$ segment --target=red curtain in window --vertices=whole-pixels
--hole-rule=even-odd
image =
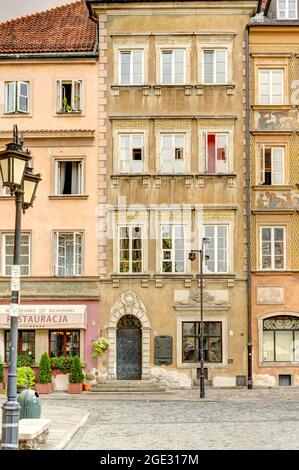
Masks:
[[[215,151],[216,141],[215,143],[216,138],[215,134],[208,134],[207,141],[208,139],[208,173],[215,173]]]

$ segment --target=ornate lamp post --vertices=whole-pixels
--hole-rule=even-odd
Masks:
[[[29,165],[32,159],[29,151],[23,151],[23,134],[19,142],[17,125],[15,125],[13,131],[13,142],[7,144],[6,149],[0,153],[0,173],[3,185],[10,188],[11,195],[15,196],[16,207],[15,224],[14,249],[14,258],[11,273],[11,285],[12,295],[10,309],[10,340],[8,381],[7,392],[7,400],[2,407],[3,412],[2,421],[2,450],[18,450],[19,418],[20,405],[17,401],[17,354],[18,332],[18,321],[20,298],[20,252],[21,230],[21,216],[22,212],[32,205],[38,184],[41,179],[40,175],[33,175],[32,170]]]
[[[202,246],[200,250],[192,250],[189,254],[189,260],[194,261],[196,258],[196,253],[199,253],[200,257],[200,294],[199,298],[200,308],[200,398],[205,398],[204,367],[204,334],[203,311],[203,268],[204,246],[209,243],[209,239],[205,237],[202,240]],[[192,298],[198,303],[198,292]]]

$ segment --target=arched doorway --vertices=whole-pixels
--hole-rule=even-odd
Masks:
[[[117,328],[117,380],[140,380],[142,372],[142,325],[138,318],[133,315],[125,315],[118,321]]]

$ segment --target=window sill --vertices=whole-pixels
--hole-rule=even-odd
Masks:
[[[264,208],[260,208],[252,209],[252,214],[292,214],[298,210],[295,208],[272,208],[266,207]]]
[[[264,362],[260,362],[259,366],[264,367],[297,367],[299,366],[299,362],[284,362],[286,361],[278,362],[266,362],[262,361]]]
[[[117,274],[111,274],[111,279],[121,279],[125,278],[138,279],[149,279],[150,277],[150,275],[149,274],[135,273],[119,273]]]
[[[12,113],[5,113],[1,116],[4,118],[16,118],[14,117],[21,118],[31,118],[32,116],[32,114],[30,113],[23,113],[16,112]]]
[[[265,111],[271,110],[275,111],[275,110],[279,111],[280,110],[290,110],[292,109],[292,105],[284,104],[280,105],[276,105],[268,104],[270,105],[264,104],[266,105],[261,105],[255,104],[257,105],[252,105],[252,109],[255,110],[267,110]]]
[[[219,177],[224,178],[222,177],[232,178],[236,178],[237,176],[237,174],[235,173],[198,173],[194,175],[196,178],[207,177]]]
[[[139,178],[146,177],[150,177],[153,175],[146,173],[114,173],[110,176],[111,180],[113,178],[120,178],[135,177]]]
[[[158,278],[169,279],[193,279],[193,274],[181,273],[161,273],[153,275],[154,279],[160,279]]]
[[[0,200],[13,200],[14,198],[14,196],[7,195],[5,196],[6,195],[1,195],[0,198]]]
[[[225,273],[203,273],[203,278],[206,279],[212,279],[216,278],[223,279],[235,279],[236,277],[236,275],[235,274]],[[197,274],[196,277],[198,279],[200,279],[200,274]]]
[[[68,112],[58,111],[56,113],[57,116],[65,116],[69,115],[74,116],[81,116],[83,115],[82,111],[72,111]]]
[[[50,195],[47,197],[51,200],[63,200],[67,199],[74,200],[81,199],[85,200],[89,198],[89,195],[84,194],[80,194],[76,195],[77,194],[71,195],[73,194],[69,195],[68,194],[66,195]]]
[[[256,270],[251,272],[255,274],[258,275],[276,275],[289,274],[291,271],[285,269],[283,270]]]
[[[285,190],[289,190],[293,188],[293,185],[289,184],[290,185],[284,184],[286,185],[253,185],[252,188],[257,191],[261,191],[265,190],[268,191]]]

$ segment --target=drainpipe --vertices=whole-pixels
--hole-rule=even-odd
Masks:
[[[246,130],[246,226],[247,266],[247,331],[248,329],[247,344],[248,366],[247,385],[248,389],[252,389],[252,314],[251,291],[251,188],[250,173],[251,169],[250,152],[250,80],[250,66],[249,43],[249,33],[250,25],[248,24],[245,31],[245,46],[246,68],[245,67],[246,75],[246,116],[245,120]]]

